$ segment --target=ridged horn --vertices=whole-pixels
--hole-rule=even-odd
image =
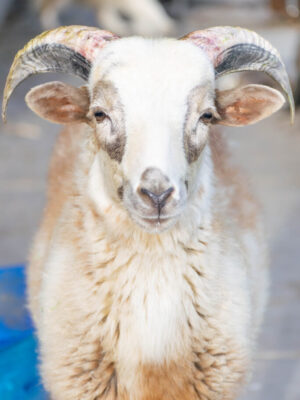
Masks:
[[[181,38],[181,40],[189,40],[205,51],[215,67],[216,78],[226,74],[249,70],[265,72],[277,82],[284,92],[289,102],[291,115],[291,121],[293,124],[295,112],[295,108],[293,96],[287,73],[283,62],[278,52],[269,42],[253,31],[237,27],[221,26],[195,31]]]
[[[31,75],[39,73],[54,72],[64,72],[73,74],[87,80],[90,72],[91,66],[98,52],[104,47],[107,42],[118,38],[115,34],[97,28],[73,25],[59,28],[44,32],[33,39],[21,50],[17,53],[7,78],[4,93],[2,108],[2,117],[5,122],[6,118],[6,112],[8,101],[16,87],[24,80]]]

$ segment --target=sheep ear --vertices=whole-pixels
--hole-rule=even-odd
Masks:
[[[262,85],[251,84],[243,87],[230,90],[221,91],[217,91],[216,96],[216,103],[219,114],[221,118],[217,123],[230,126],[243,126],[255,123],[269,116],[281,108],[285,101],[284,97],[278,90]]]
[[[87,114],[89,109],[89,96],[87,87],[85,86],[78,88],[59,82],[52,82],[44,84],[35,87],[28,92],[25,98],[27,104],[31,110],[41,117],[56,123],[63,124],[78,122],[88,122]]]

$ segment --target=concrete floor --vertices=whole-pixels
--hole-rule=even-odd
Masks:
[[[253,187],[263,207],[270,246],[272,283],[270,300],[258,347],[253,379],[242,400],[300,400],[300,217],[300,117],[298,112],[294,127],[289,126],[289,117],[287,111],[281,111],[269,119],[251,127],[239,129],[227,129],[227,136],[232,145],[232,150],[235,160],[247,172]],[[43,207],[48,160],[59,127],[42,121],[28,110],[24,103],[24,96],[29,88],[39,83],[52,80],[55,75],[32,77],[18,88],[10,103],[8,116],[9,124],[0,126],[0,265],[9,265],[26,261],[29,246],[39,221]],[[221,10],[201,9],[186,16],[185,22],[177,27],[180,34],[201,27],[219,25],[241,25],[257,29],[270,39],[280,50],[292,77],[296,76],[296,70],[294,65],[295,47],[299,33],[295,27],[277,26],[270,22],[268,11],[263,9],[249,10]],[[0,90],[4,87],[5,78],[14,55],[28,40],[39,32],[39,25],[35,17],[28,13],[14,17],[0,30]],[[92,13],[85,12],[83,22],[75,9],[75,19],[63,22],[94,24]],[[62,78],[66,81],[76,83],[72,77]]]

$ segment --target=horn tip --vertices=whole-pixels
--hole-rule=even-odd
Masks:
[[[293,126],[295,121],[295,112],[291,110],[290,117],[290,125]]]
[[[295,119],[295,105],[293,97],[290,97],[289,95],[290,114],[290,124],[293,125],[294,125]]]
[[[4,123],[7,123],[6,107],[6,104],[4,104],[2,110],[2,119]]]
[[[2,107],[2,119],[5,124],[7,121],[7,104],[8,100],[6,96],[5,95],[3,100]]]

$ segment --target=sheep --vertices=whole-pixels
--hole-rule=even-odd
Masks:
[[[96,10],[96,15],[99,25],[106,29],[111,29],[119,35],[130,35],[134,34],[151,36],[156,35],[165,35],[170,33],[174,28],[172,18],[169,17],[164,8],[157,0],[81,0],[78,2],[91,7]],[[75,0],[32,0],[34,6],[40,16],[41,23],[44,29],[52,29],[59,26],[59,12],[68,7]]]
[[[78,88],[59,82],[50,82],[32,88],[26,96],[27,105],[40,117],[66,126],[59,136],[50,165],[48,197],[42,223],[34,242],[27,273],[28,301],[38,336],[43,383],[54,400],[116,399],[121,400],[234,400],[249,378],[256,340],[267,296],[268,279],[267,254],[259,208],[242,175],[232,168],[225,141],[217,125],[244,126],[268,117],[282,106],[285,100],[280,91],[261,85],[249,85],[225,91],[215,90],[215,79],[227,73],[244,70],[265,71],[279,83],[290,103],[292,119],[294,115],[293,97],[285,68],[277,51],[266,41],[255,33],[241,28],[217,27],[193,32],[179,40],[171,39],[119,38],[114,34],[94,28],[70,26],[47,32],[30,41],[17,55],[9,73],[4,93],[3,116],[5,121],[8,100],[18,84],[32,74],[46,72],[69,72],[84,79],[87,84]]]

